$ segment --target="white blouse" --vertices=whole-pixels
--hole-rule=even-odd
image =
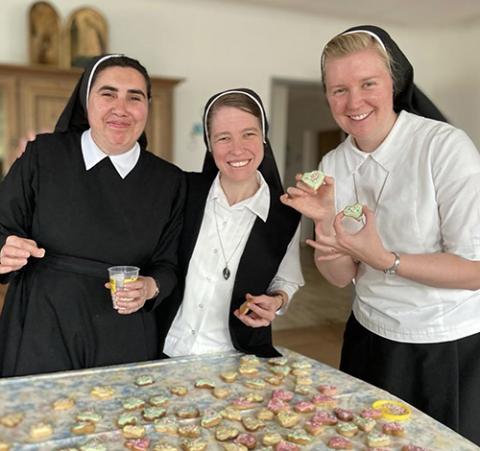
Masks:
[[[260,187],[253,196],[230,207],[221,187],[218,174],[212,185],[207,198],[203,220],[187,272],[184,296],[182,303],[166,338],[164,353],[172,357],[186,355],[228,351],[233,349],[228,326],[232,293],[239,262],[256,218],[267,220],[270,204],[270,189],[259,171],[257,172]],[[278,270],[267,291],[269,293],[280,289],[287,293],[289,300],[304,282],[300,264],[299,247],[300,231],[298,227]],[[225,266],[225,259],[222,252],[222,244],[231,274],[226,281],[222,273]]]
[[[367,204],[375,213],[378,231],[386,249],[401,253],[420,254],[447,252],[472,260],[480,260],[480,155],[472,142],[464,132],[449,125],[402,111],[386,140],[373,153],[364,153],[357,148],[351,136],[321,160],[320,169],[335,178],[337,212],[355,202]],[[428,343],[454,340],[480,332],[480,291],[431,287],[394,275],[387,275],[364,264],[360,264],[356,281],[356,295],[353,307],[354,316],[364,327],[383,337],[401,342]]]

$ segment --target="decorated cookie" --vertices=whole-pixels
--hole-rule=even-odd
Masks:
[[[323,407],[328,407],[332,408],[336,406],[337,402],[336,399],[331,396],[321,394],[317,394],[312,397],[312,401],[316,406]]]
[[[257,411],[256,416],[259,420],[265,421],[269,421],[273,419],[274,417],[274,412],[264,407]]]
[[[300,368],[293,368],[291,372],[292,375],[298,378],[305,377],[310,377],[311,375],[311,369],[305,368],[306,369]]]
[[[282,356],[283,357],[274,357],[269,359],[268,362],[271,365],[284,366],[288,363],[288,359],[287,358]]]
[[[292,411],[289,411],[285,410],[278,413],[276,418],[278,422],[282,427],[289,428],[296,426],[300,420],[300,416],[296,413]]]
[[[220,377],[224,382],[229,383],[233,383],[236,379],[238,375],[239,374],[235,371],[227,371],[220,373]]]
[[[294,388],[294,392],[298,394],[308,396],[312,396],[313,394],[313,390],[311,386],[305,385],[296,385]]]
[[[254,379],[249,379],[244,382],[244,385],[249,388],[258,389],[262,389],[265,387],[266,383],[263,379],[257,378],[252,378]]]
[[[406,445],[402,446],[401,451],[428,451],[427,449],[422,447],[411,444]]]
[[[195,387],[198,388],[214,389],[216,385],[214,381],[210,379],[198,379],[195,383]]]
[[[220,399],[224,399],[229,396],[231,392],[229,388],[225,387],[217,387],[212,390],[212,394],[215,398]]]
[[[352,437],[356,435],[358,431],[358,426],[355,424],[351,422],[342,422],[337,424],[336,428],[337,432],[343,436],[348,437]]]
[[[182,419],[189,419],[198,417],[200,414],[198,408],[192,405],[188,405],[190,406],[185,406],[179,407],[177,411],[176,412],[176,416]]]
[[[121,428],[122,428],[128,424],[133,425],[137,424],[139,422],[139,418],[134,413],[130,412],[124,412],[118,417],[117,421],[117,425]]]
[[[93,397],[97,399],[104,400],[112,398],[115,393],[115,389],[113,387],[109,386],[99,385],[101,386],[97,386],[93,387],[90,393]]]
[[[313,383],[313,381],[311,377],[307,376],[303,376],[301,377],[297,377],[296,380],[296,384],[298,385],[302,385],[306,386],[314,384]]]
[[[282,441],[282,437],[278,432],[274,431],[268,431],[263,434],[262,441],[263,445],[268,446],[273,446],[277,444],[281,441]]]
[[[241,421],[242,416],[240,412],[236,408],[229,406],[221,411],[220,412],[221,416],[226,419],[233,421]]]
[[[296,412],[301,413],[311,413],[315,411],[315,406],[312,402],[306,401],[299,401],[299,402],[295,404],[294,409]]]
[[[53,402],[52,407],[54,410],[59,411],[68,410],[74,407],[75,405],[75,400],[72,398],[60,398]]]
[[[2,440],[0,440],[0,451],[10,451],[10,444]]]
[[[352,421],[354,416],[352,411],[342,408],[338,407],[334,409],[334,412],[338,419],[342,421]]]
[[[207,410],[203,415],[200,423],[202,427],[206,428],[210,428],[219,425],[222,421],[223,417],[220,413],[212,410]]]
[[[274,375],[270,375],[272,376],[266,376],[264,379],[265,381],[271,385],[276,386],[281,385],[283,381],[283,377],[278,376]]]
[[[201,435],[201,431],[199,425],[195,424],[186,424],[188,425],[183,425],[178,427],[178,434],[183,437],[193,438],[197,438]]]
[[[288,441],[281,440],[280,442],[275,445],[275,451],[297,451],[300,449],[299,448],[296,444],[287,442]]]
[[[333,385],[325,384],[323,384],[318,387],[318,390],[321,394],[329,396],[333,396],[336,395],[337,391],[337,387]]]
[[[224,441],[231,440],[235,438],[239,435],[239,430],[233,427],[227,427],[221,426],[215,430],[215,438],[219,441]]]
[[[240,365],[257,366],[261,363],[260,362],[258,358],[255,355],[251,354],[246,354],[248,355],[243,355],[240,359]]]
[[[122,400],[122,404],[123,408],[130,411],[131,410],[142,409],[145,405],[145,401],[139,398],[133,397],[129,397]]]
[[[264,427],[265,423],[261,420],[255,417],[245,416],[246,417],[242,417],[242,423],[244,426],[246,430],[251,432],[256,431]]]
[[[24,417],[24,413],[18,412],[14,413],[12,413],[4,415],[0,418],[0,425],[10,428],[16,427],[17,425],[21,423]]]
[[[257,367],[249,365],[240,365],[238,368],[238,372],[243,375],[248,376],[256,376],[258,373],[259,372]]]
[[[148,407],[145,407],[142,413],[144,420],[149,421],[153,421],[166,415],[166,409],[162,407],[152,406]]]
[[[264,397],[261,393],[255,392],[249,392],[243,397],[247,400],[253,403],[261,403],[264,401]]]
[[[336,416],[331,413],[327,411],[321,410],[320,410],[315,413],[311,419],[311,421],[324,425],[332,426],[337,424],[338,420]]]
[[[90,422],[95,423],[99,422],[102,418],[102,415],[93,410],[87,410],[85,411],[79,412],[76,416],[76,420],[80,422]]]
[[[275,413],[278,413],[282,411],[286,411],[290,409],[290,405],[288,404],[289,403],[278,398],[273,398],[268,401],[267,406],[268,409]]]
[[[141,375],[137,377],[136,376],[135,383],[136,385],[141,387],[142,386],[146,386],[151,385],[155,383],[153,376],[147,374],[145,375]]]
[[[348,450],[353,448],[352,442],[346,438],[341,436],[332,436],[328,441],[327,446],[332,449]]]
[[[239,310],[239,313],[243,315],[248,313],[250,310],[250,306],[249,302],[251,301],[246,300],[248,301],[243,302],[240,306],[238,310]]]
[[[71,428],[71,432],[75,435],[81,435],[94,433],[96,429],[96,427],[95,423],[86,421],[81,421],[83,422],[78,422],[74,424]]]
[[[200,438],[195,438],[197,439],[187,439],[183,440],[181,445],[183,450],[186,451],[202,451],[206,450],[208,445],[206,441]]]
[[[382,411],[378,409],[374,408],[366,408],[361,411],[360,416],[364,418],[378,419],[382,417]]]
[[[305,430],[311,435],[316,436],[322,433],[325,428],[325,425],[311,420],[308,420],[304,425]]]
[[[296,429],[294,430],[289,432],[286,437],[288,441],[301,445],[306,445],[310,443],[312,439],[311,436],[301,429]]]
[[[385,423],[382,428],[383,433],[394,436],[398,436],[401,437],[405,435],[405,431],[404,427],[400,424],[396,422],[391,422],[393,423]]]
[[[244,445],[240,443],[232,442],[225,442],[227,443],[222,443],[222,446],[225,451],[248,451],[248,448]]]
[[[148,401],[150,405],[157,407],[167,407],[169,403],[169,399],[167,397],[160,395],[154,395],[156,396],[152,396]]]
[[[247,410],[251,409],[255,407],[255,403],[250,401],[243,397],[232,400],[231,405],[234,408],[238,410]]]
[[[289,366],[272,366],[270,369],[271,372],[280,377],[284,377],[288,376],[291,371],[291,367]]]
[[[343,210],[343,212],[346,217],[350,217],[358,221],[360,221],[363,214],[363,206],[358,203],[354,203],[356,204],[346,206]]]
[[[176,419],[172,417],[164,417],[154,421],[154,427],[157,432],[161,434],[178,435],[178,423]]]
[[[295,394],[290,391],[281,389],[277,389],[272,391],[272,399],[278,399],[283,401],[287,401],[287,402],[293,399],[294,395]]]
[[[124,446],[128,449],[135,451],[145,451],[149,449],[150,443],[150,439],[146,437],[138,439],[129,439],[125,441]]]
[[[382,433],[375,431],[371,431],[367,436],[367,443],[369,447],[382,447],[389,446],[390,444],[390,438],[386,435]]]
[[[43,441],[49,439],[53,434],[53,428],[51,424],[45,422],[41,422],[35,424],[31,426],[29,435],[31,440],[36,441]]]
[[[360,430],[366,432],[370,432],[374,428],[376,424],[376,420],[372,418],[365,418],[358,416],[356,416],[353,421],[357,425]]]
[[[323,183],[325,176],[324,172],[317,170],[313,170],[315,171],[307,172],[303,173],[302,178],[301,176],[301,181],[314,190],[317,190]]]
[[[184,386],[177,385],[175,386],[171,386],[169,389],[172,394],[179,396],[184,396],[188,393],[188,389]]]
[[[129,425],[131,424],[124,426],[122,429],[123,436],[128,439],[130,438],[134,439],[143,438],[145,434],[145,427],[142,425]]]
[[[254,449],[256,446],[257,441],[256,436],[250,433],[240,433],[235,439],[235,443],[240,444],[244,446],[248,449]]]

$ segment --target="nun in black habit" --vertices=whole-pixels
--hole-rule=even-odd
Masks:
[[[183,218],[184,176],[178,168],[147,151],[144,131],[150,96],[150,79],[144,67],[137,61],[122,55],[108,55],[93,60],[80,79],[52,134],[38,135],[12,167],[0,187],[0,270],[3,284],[8,281],[9,285],[0,321],[0,376],[14,376],[125,363],[153,359],[158,355],[158,338],[154,310],[172,291],[177,282],[177,246]],[[110,293],[104,284],[108,279],[108,266],[132,265],[139,266],[141,277],[122,292],[114,310]]]
[[[306,242],[316,249],[317,268],[331,283],[342,287],[354,280],[355,294],[352,312],[345,330],[340,369],[395,394],[478,444],[480,440],[478,421],[480,413],[480,321],[480,234],[478,194],[480,190],[480,154],[464,132],[446,123],[445,118],[433,104],[414,84],[412,65],[386,32],[376,26],[360,26],[348,30],[329,41],[322,54],[322,75],[327,99],[334,118],[349,137],[323,158],[319,167],[329,176],[325,185],[314,194],[300,183],[288,190],[290,197],[281,198],[284,202],[314,219],[317,239]],[[357,202],[363,205],[364,223],[353,233],[348,231],[349,221],[343,212],[344,207]]]
[[[271,324],[280,308],[284,311],[290,299],[303,281],[299,258],[299,214],[281,204],[279,198],[283,189],[267,135],[268,125],[264,109],[259,96],[249,89],[232,89],[213,95],[206,104],[204,115],[204,138],[207,149],[202,173],[187,173],[187,195],[184,227],[180,241],[179,262],[181,281],[170,300],[164,303],[159,310],[161,342],[165,340],[164,353],[169,357],[234,350],[265,357],[279,356],[272,345]],[[239,307],[248,300],[250,312],[241,314]]]

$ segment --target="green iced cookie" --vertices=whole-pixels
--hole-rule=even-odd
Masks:
[[[318,170],[315,170],[310,172],[306,172],[303,174],[301,179],[303,183],[304,183],[313,189],[316,190],[321,186],[323,182],[325,177],[324,173]]]
[[[347,206],[344,208],[343,212],[346,217],[350,217],[358,221],[359,221],[363,214],[363,207],[360,203],[355,203],[355,204]]]

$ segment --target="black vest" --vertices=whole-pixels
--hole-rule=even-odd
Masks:
[[[299,213],[280,202],[278,193],[271,193],[270,207],[267,221],[263,222],[260,218],[256,218],[248,239],[237,270],[230,307],[229,328],[233,345],[238,351],[263,357],[272,357],[280,355],[272,344],[271,326],[256,328],[249,327],[236,318],[233,312],[244,302],[247,291],[253,295],[265,294],[276,273],[299,223],[300,217]],[[213,181],[211,176],[199,173],[187,173],[187,195],[184,219],[184,226],[179,248],[179,284],[172,296],[164,300],[156,310],[158,315],[160,340],[160,349],[162,349],[169,329],[177,313],[183,298],[185,279],[189,264],[198,236],[203,218],[206,200]]]

